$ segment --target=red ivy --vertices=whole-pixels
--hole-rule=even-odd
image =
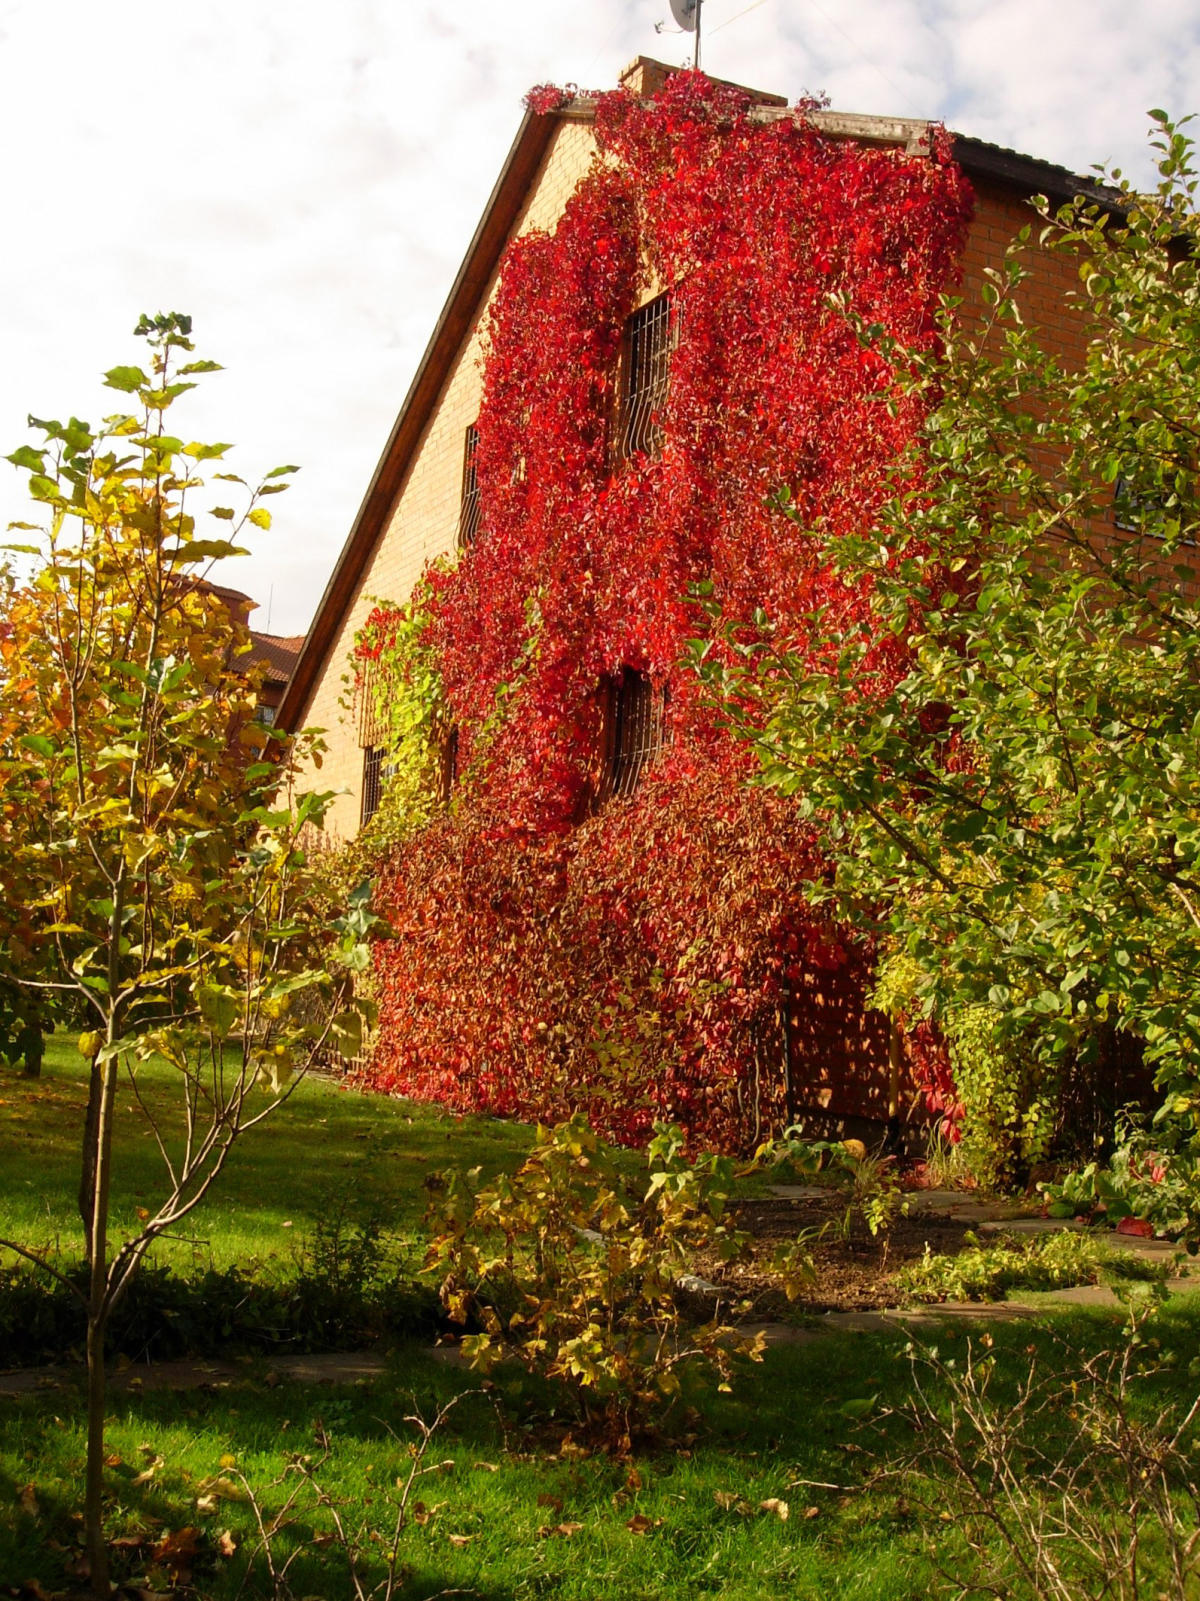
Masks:
[[[549,1116],[584,1103],[609,1134],[634,1140],[663,1112],[684,1121],[698,1140],[735,1146],[779,1105],[755,1068],[789,968],[824,968],[823,984],[862,994],[862,959],[805,908],[804,884],[824,870],[818,837],[787,802],[746,784],[753,763],[723,730],[683,663],[687,642],[706,630],[688,592],[703,579],[728,618],[751,630],[760,606],[815,661],[865,615],[866,596],[833,578],[821,557],[821,535],[869,525],[921,420],[901,399],[883,341],[858,335],[871,326],[912,348],[932,342],[937,296],[953,276],[970,211],[969,190],[938,139],[922,157],[830,139],[797,114],[760,119],[746,95],[685,71],[647,103],[619,90],[596,103],[597,158],[551,235],[532,230],[509,246],[491,310],[476,464],[483,506],[480,536],[454,570],[432,572],[432,635],[469,780],[453,807],[385,864],[377,894],[397,933],[375,951],[383,1018],[371,1083],[466,1108]],[[676,339],[659,455],[614,461],[615,377],[625,320],[652,284],[670,285]],[[666,690],[667,751],[637,795],[592,815],[605,682],[629,665]],[[887,637],[863,661],[865,687],[904,671],[904,645]],[[528,102],[540,112],[562,103],[543,87]],[[778,509],[782,487],[811,535]]]

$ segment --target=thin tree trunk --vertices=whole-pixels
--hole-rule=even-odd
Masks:
[[[86,1259],[90,1266],[92,1258],[92,1225],[94,1205],[96,1173],[96,1158],[103,1084],[103,1074],[93,1056],[90,1072],[88,1100],[83,1131],[78,1207],[83,1226]]]
[[[114,1103],[117,1077],[115,1057],[109,1057],[99,1069],[93,1069],[93,1079],[99,1081],[96,1139],[91,1154],[94,1179],[89,1236],[89,1259],[90,1269],[87,1340],[88,1381],[87,1394],[87,1456],[85,1486],[85,1541],[93,1596],[106,1601],[110,1594],[108,1553],[103,1532],[103,1474],[105,1450],[104,1430],[106,1390],[104,1343],[107,1320],[107,1228],[111,1166]]]

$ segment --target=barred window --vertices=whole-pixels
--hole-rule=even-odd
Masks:
[[[384,747],[376,744],[363,748],[363,770],[360,826],[365,826],[377,811],[381,803],[384,787],[388,776],[384,756]]]
[[[608,687],[604,768],[597,798],[602,802],[613,796],[628,797],[635,792],[646,769],[661,751],[664,740],[665,694],[654,687],[648,675],[626,667],[618,678],[611,680]]]
[[[671,357],[676,343],[671,314],[671,296],[664,293],[634,313],[626,327],[621,414],[619,424],[619,455],[626,459],[639,452],[654,456],[662,450],[663,430],[657,416],[667,398]]]
[[[479,438],[477,426],[473,424],[466,429],[464,449],[464,457],[458,533],[458,547],[464,550],[472,545],[479,531],[481,512],[480,494],[476,468],[476,455]]]

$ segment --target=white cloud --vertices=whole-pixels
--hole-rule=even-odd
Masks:
[[[536,81],[606,86],[636,53],[683,63],[691,40],[652,25],[670,18],[668,0],[541,0],[390,4],[349,0],[334,8],[296,0],[286,9],[257,0],[202,0],[186,8],[151,0],[0,0],[0,169],[9,227],[0,261],[0,452],[24,439],[24,413],[99,415],[113,399],[97,382],[104,368],[134,357],[129,331],[140,311],[176,308],[192,312],[203,351],[228,365],[180,416],[190,435],[239,440],[235,461],[247,475],[289,460],[305,465],[294,490],[276,502],[277,530],[258,539],[254,556],[222,576],[257,596],[278,632],[303,629],[319,597],[519,119],[521,94]],[[1145,177],[1144,110],[1200,107],[1200,27],[1192,0],[1146,0],[1135,16],[1118,0],[863,0],[852,11],[830,0],[706,0],[704,64],[712,73],[789,94],[823,90],[843,109],[941,116],[961,130],[1080,168],[1108,158]],[[21,516],[19,475],[0,464],[0,517]]]

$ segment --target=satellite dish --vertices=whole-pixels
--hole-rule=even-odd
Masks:
[[[670,6],[673,17],[682,30],[686,32],[693,32],[696,28],[700,0],[670,0]]]

